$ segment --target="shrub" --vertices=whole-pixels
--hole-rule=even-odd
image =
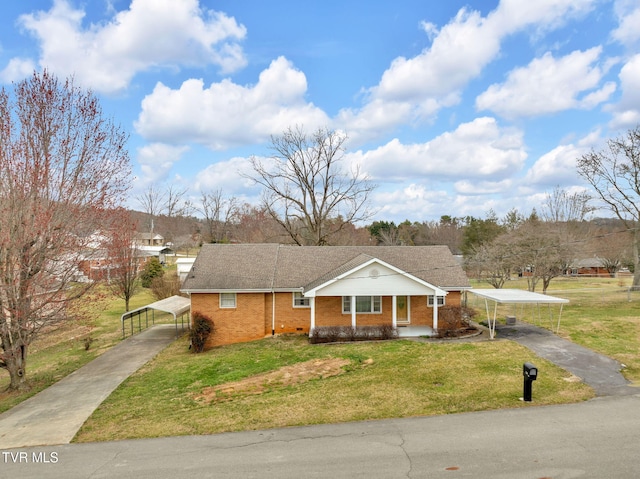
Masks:
[[[309,337],[309,342],[312,344],[322,343],[345,342],[373,340],[383,340],[394,339],[398,337],[397,330],[390,325],[383,325],[381,326],[363,326],[354,328],[350,326],[327,326],[314,328]]]
[[[395,339],[398,337],[398,333],[396,328],[395,327],[394,329],[392,325],[384,325],[380,326],[380,338],[384,340]]]
[[[150,285],[153,296],[157,300],[161,300],[176,295],[180,295],[180,281],[177,273],[174,272],[166,275],[157,276],[152,280]]]
[[[143,270],[140,275],[141,282],[142,286],[146,288],[150,288],[154,278],[164,275],[164,271],[162,265],[156,257],[151,257],[146,263]]]
[[[193,312],[193,324],[190,333],[190,339],[191,343],[190,347],[194,353],[199,353],[203,352],[207,341],[209,337],[214,331],[214,327],[213,320],[199,312]]]
[[[438,309],[438,337],[445,337],[456,336],[460,331],[468,329],[472,327],[470,321],[475,314],[475,311],[469,308],[458,306],[444,306]]]

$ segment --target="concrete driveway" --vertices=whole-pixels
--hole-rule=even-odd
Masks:
[[[44,390],[0,415],[0,450],[25,446],[69,443],[82,425],[99,405],[105,400],[118,385],[176,339],[176,326],[167,324],[154,326],[123,341],[91,362]]]

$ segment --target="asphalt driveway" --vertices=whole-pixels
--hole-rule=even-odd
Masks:
[[[577,376],[585,383],[593,388],[597,396],[604,396],[638,394],[640,390],[631,386],[621,373],[623,365],[612,359],[557,336],[549,330],[518,321],[515,325],[496,325],[497,337],[514,341],[528,348],[538,356],[544,358]]]

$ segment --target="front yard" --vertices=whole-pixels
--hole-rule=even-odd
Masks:
[[[543,360],[535,358],[527,349],[507,341],[472,343],[429,343],[406,340],[350,344],[310,345],[303,337],[281,337],[222,347],[197,355],[187,352],[187,338],[179,340],[126,382],[98,409],[75,438],[79,442],[173,435],[204,434],[220,432],[422,415],[431,415],[511,407],[527,407],[520,399],[523,387],[522,362],[534,360],[540,369],[540,376],[534,387],[535,405],[580,401],[592,397],[591,389],[574,380],[568,373]],[[289,381],[286,374],[263,376],[291,365],[331,359],[344,359],[341,375],[309,375],[301,381]],[[241,386],[242,380],[258,376],[262,379],[248,389]]]
[[[533,405],[552,404],[580,401],[593,397],[592,391],[565,371],[536,357],[526,348],[505,340],[466,343],[453,340],[447,342],[399,340],[367,343],[310,345],[306,338],[285,336],[216,348],[199,355],[189,353],[187,337],[179,339],[116,390],[84,425],[75,441],[82,442],[158,436],[196,434],[372,419],[443,414],[490,409],[530,406],[521,400],[523,384],[522,363],[530,360],[540,368],[539,378],[533,385]],[[628,295],[624,281],[604,279],[568,279],[554,280],[549,294],[570,299],[563,312],[560,335],[623,362],[626,366],[624,373],[630,380],[640,383],[640,293]],[[72,325],[43,339],[33,347],[29,360],[29,376],[36,391],[54,382],[120,341],[121,301],[113,300],[106,310],[98,313],[91,324]],[[4,393],[0,393],[0,411],[8,409],[29,396]],[[517,318],[548,326],[545,315],[536,318],[526,311]],[[134,298],[133,308],[152,301],[147,292]],[[8,377],[1,375],[0,388],[6,387]],[[92,338],[89,350],[85,350],[86,338]],[[523,287],[514,280],[507,287]],[[500,311],[500,318],[512,312]]]

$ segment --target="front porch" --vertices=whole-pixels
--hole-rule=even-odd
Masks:
[[[402,338],[415,337],[419,337],[426,336],[431,337],[437,335],[433,328],[426,326],[397,326],[398,337]]]

